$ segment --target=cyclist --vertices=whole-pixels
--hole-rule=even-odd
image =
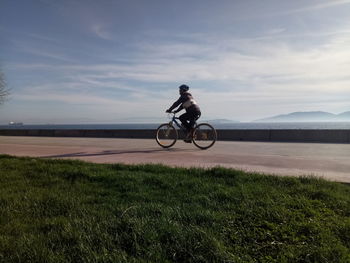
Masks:
[[[201,115],[201,113],[200,109],[198,105],[189,92],[189,87],[184,84],[180,86],[179,87],[180,98],[175,102],[173,104],[170,108],[166,110],[167,113],[171,113],[174,108],[179,107],[173,112],[176,113],[184,109],[186,110],[186,113],[182,114],[179,118],[182,123],[182,125],[186,128],[187,132],[187,135],[184,141],[188,143],[192,142],[191,138],[195,121],[199,119]]]

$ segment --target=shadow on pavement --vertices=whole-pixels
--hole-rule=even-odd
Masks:
[[[55,158],[74,157],[81,157],[98,156],[111,155],[132,154],[144,154],[160,152],[176,152],[180,151],[185,152],[192,151],[194,150],[184,149],[179,149],[173,148],[171,149],[160,149],[140,150],[128,150],[126,151],[120,150],[104,151],[96,153],[79,152],[73,153],[63,154],[59,155],[41,156],[38,158]]]

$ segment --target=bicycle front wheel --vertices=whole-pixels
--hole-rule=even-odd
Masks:
[[[199,148],[204,150],[209,148],[213,146],[217,139],[217,135],[216,131],[212,125],[205,123],[203,123],[196,126],[193,135],[193,143]]]
[[[176,131],[175,127],[167,123],[159,126],[156,133],[156,140],[159,145],[164,148],[168,148],[172,146],[176,143],[178,136],[177,129]]]

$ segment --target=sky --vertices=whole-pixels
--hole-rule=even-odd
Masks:
[[[339,113],[350,110],[350,0],[295,0],[291,1],[269,0],[101,0],[0,0],[0,68],[5,75],[12,96],[0,107],[0,124],[6,124],[11,121],[33,124],[68,124],[142,122],[164,122],[166,118],[165,110],[178,98],[178,86],[186,83],[201,108],[203,120],[224,119],[247,121],[298,111],[324,111]]]

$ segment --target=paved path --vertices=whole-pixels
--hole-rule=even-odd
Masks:
[[[327,144],[305,143],[227,142],[220,141],[215,144],[213,148],[204,151],[198,149],[193,145],[179,141],[173,148],[168,150],[160,148],[154,140],[132,139],[76,138],[22,137],[14,137],[0,136],[0,154],[7,154],[19,156],[29,156],[47,158],[66,158],[77,159],[99,163],[160,163],[173,166],[198,167],[212,167],[217,165],[251,171],[282,175],[311,175],[320,176],[331,180],[350,183],[350,144]]]

